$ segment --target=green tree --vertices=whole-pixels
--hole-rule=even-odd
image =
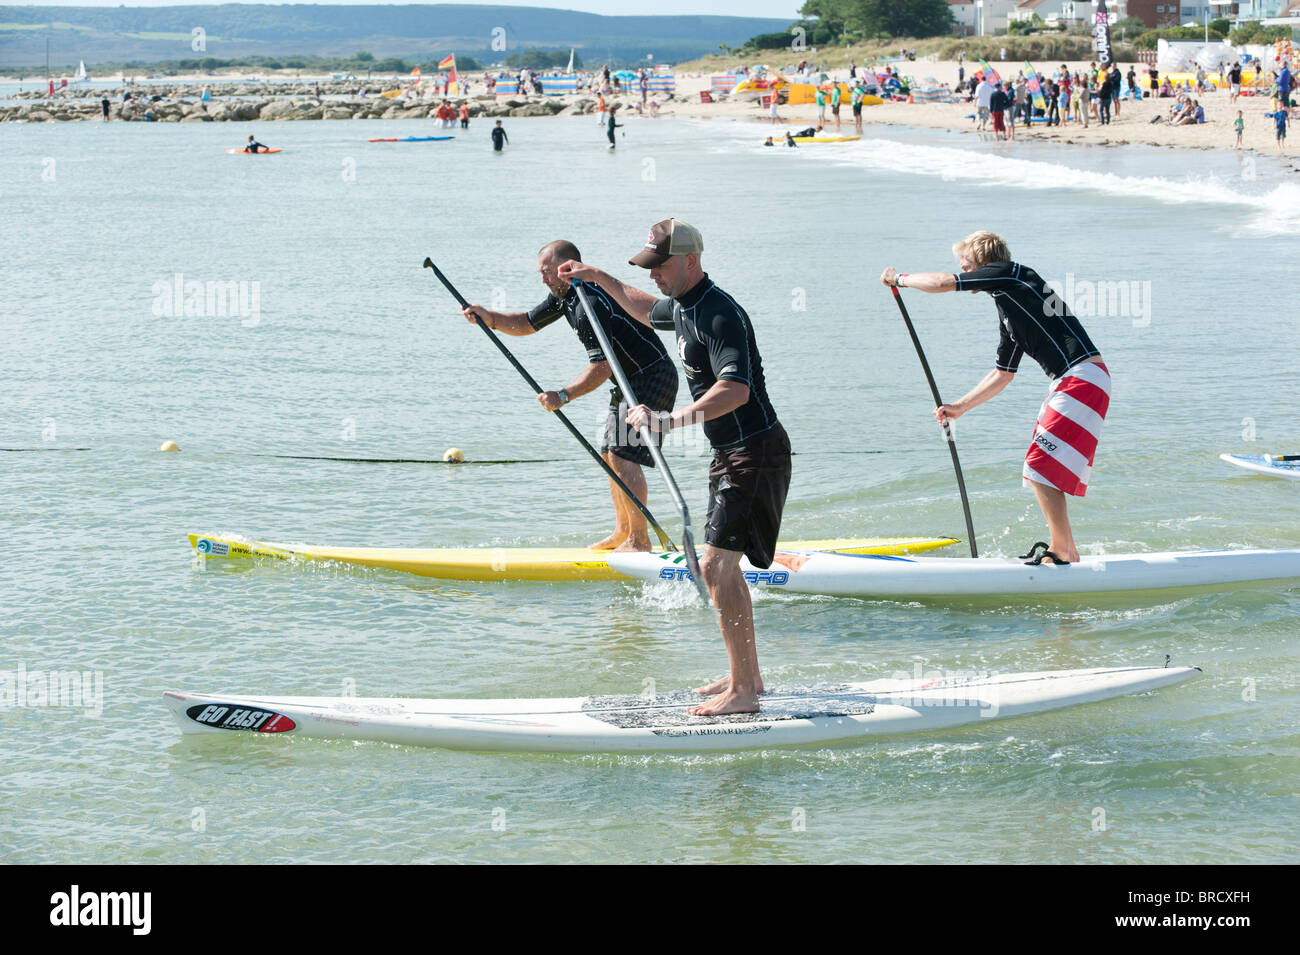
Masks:
[[[834,40],[862,37],[924,37],[945,35],[951,32],[953,21],[947,0],[807,0],[800,12],[806,18],[816,17],[819,27],[826,29]]]
[[[373,62],[375,58],[372,54],[366,51],[358,51],[355,55],[353,59],[358,62],[367,63]]]

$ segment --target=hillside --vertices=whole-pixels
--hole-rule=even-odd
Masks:
[[[676,62],[716,51],[719,44],[738,45],[755,34],[785,29],[787,21],[767,18],[707,16],[608,16],[539,7],[475,6],[456,4],[389,6],[224,4],[205,6],[143,7],[44,7],[0,6],[0,63],[7,67],[44,65],[48,38],[52,67],[74,66],[80,59],[93,67],[96,63],[148,62],[205,56],[223,58],[301,54],[344,56],[363,49],[377,56],[413,57],[420,61],[447,52],[470,54],[485,63],[499,62],[509,53],[528,48],[577,48],[586,62],[645,62],[649,53],[659,62]],[[203,29],[205,50],[192,50],[195,28]]]

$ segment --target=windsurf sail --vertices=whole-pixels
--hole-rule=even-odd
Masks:
[[[1025,65],[1026,87],[1030,94],[1034,108],[1045,111],[1047,107],[1043,96],[1040,78],[1030,62],[1026,60]]]

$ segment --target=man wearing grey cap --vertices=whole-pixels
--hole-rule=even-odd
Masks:
[[[710,469],[710,497],[701,570],[716,608],[729,659],[729,676],[696,691],[711,698],[688,712],[705,716],[757,711],[763,686],[758,666],[751,599],[739,565],[743,555],[759,569],[771,566],[791,474],[791,443],[768,398],[753,327],[744,309],[705,274],[699,264],[704,245],[699,231],[680,219],[667,219],[654,225],[642,250],[628,263],[650,270],[650,277],[667,298],[658,299],[590,266],[570,261],[560,267],[560,277],[598,283],[634,318],[654,328],[674,331],[693,402],[677,412],[657,412],[641,404],[628,413],[627,424],[667,434],[671,429],[701,422],[715,453]]]

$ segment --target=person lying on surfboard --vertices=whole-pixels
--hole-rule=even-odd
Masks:
[[[1034,434],[1022,471],[1023,485],[1033,489],[1049,527],[1050,543],[1037,542],[1026,556],[1035,564],[1047,559],[1058,564],[1077,562],[1079,557],[1068,517],[1066,495],[1084,496],[1110,397],[1110,376],[1099,352],[1067,305],[1034,270],[1012,261],[1005,240],[990,231],[978,231],[953,246],[962,273],[900,273],[891,267],[883,272],[884,285],[936,293],[954,291],[986,292],[992,296],[1000,317],[1001,333],[993,371],[961,399],[933,410],[937,421],[953,420],[1002,392],[1016,375],[1022,355],[1027,354],[1042,366],[1052,383],[1039,412]]]
[[[548,411],[556,411],[571,400],[594,391],[611,377],[611,370],[571,284],[556,273],[561,263],[582,261],[576,245],[566,240],[555,240],[543,247],[538,253],[537,268],[548,293],[546,299],[527,313],[499,313],[472,303],[462,311],[470,323],[480,317],[490,328],[515,336],[531,335],[564,316],[586,348],[589,362],[580,374],[563,388],[538,395],[538,402]],[[658,412],[669,412],[675,404],[678,382],[676,369],[659,337],[633,318],[598,286],[588,288],[588,298],[636,395]],[[655,466],[648,448],[642,444],[638,432],[624,423],[628,408],[618,387],[612,388],[601,453],[608,465],[644,504],[648,490],[642,466]],[[590,546],[594,550],[650,550],[646,518],[611,479],[610,491],[616,512],[616,527],[608,537]]]
[[[628,425],[661,433],[701,421],[715,454],[709,471],[710,495],[701,573],[715,607],[729,660],[729,676],[695,691],[712,698],[687,712],[704,716],[758,711],[763,686],[757,658],[751,596],[739,566],[743,555],[757,568],[771,567],[791,475],[791,444],[767,395],[762,363],[751,322],[745,310],[701,269],[702,238],[697,229],[676,218],[654,224],[643,248],[628,263],[646,269],[665,298],[659,299],[579,261],[565,262],[559,271],[562,279],[596,283],[614,297],[629,314],[651,328],[674,332],[693,401],[688,407],[668,414],[643,403],[627,414]]]

